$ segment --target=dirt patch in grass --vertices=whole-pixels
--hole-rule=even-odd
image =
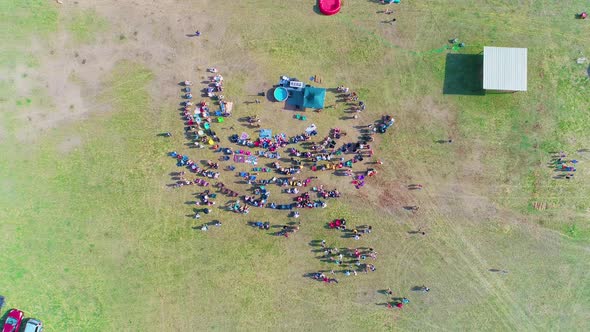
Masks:
[[[123,56],[122,52],[117,52],[110,49],[108,44],[81,46],[74,49],[68,47],[65,39],[56,42],[51,49],[47,49],[41,41],[34,42],[32,46],[36,53],[44,59],[35,70],[27,69],[14,73],[18,98],[31,99],[32,103],[23,109],[18,116],[29,125],[17,131],[17,138],[22,141],[30,142],[35,139],[46,130],[57,126],[84,118],[91,112],[108,110],[108,105],[95,103],[95,99],[101,90],[100,78],[111,70],[115,62]]]
[[[6,130],[2,124],[0,122],[0,144],[5,139],[6,135]]]
[[[403,206],[414,205],[412,198],[406,186],[400,182],[388,181],[383,181],[378,184],[374,191],[376,193],[375,197],[377,197],[377,203],[380,208],[391,213],[395,211],[399,211]]]
[[[68,138],[63,141],[57,146],[57,150],[61,153],[63,154],[67,154],[78,148],[78,147],[82,145],[82,138],[78,136],[73,136]]]
[[[481,148],[483,143],[476,140],[470,140],[468,145],[461,144],[456,151],[460,159],[458,166],[460,174],[460,177],[469,182],[480,183],[484,180],[485,170],[485,149]]]
[[[450,107],[442,102],[435,99],[431,96],[425,96],[419,99],[406,100],[402,105],[402,109],[408,110],[407,115],[413,117],[415,122],[428,127],[448,128],[448,132],[454,132],[456,128],[456,114],[451,111]]]
[[[43,59],[34,70],[22,65],[11,75],[15,83],[18,98],[31,100],[31,104],[19,111],[18,117],[28,125],[17,132],[17,138],[23,142],[32,142],[49,129],[84,118],[90,114],[110,111],[110,102],[96,100],[102,89],[101,81],[105,79],[118,61],[125,60],[142,64],[154,71],[157,79],[150,89],[155,98],[167,100],[178,99],[178,95],[171,93],[174,89],[161,89],[162,85],[173,87],[180,81],[188,79],[199,82],[197,68],[205,69],[208,65],[215,64],[206,54],[213,53],[223,40],[224,29],[213,28],[213,18],[205,17],[198,22],[204,33],[200,38],[187,37],[187,34],[194,33],[191,19],[180,6],[172,11],[166,2],[143,7],[125,3],[112,6],[103,5],[93,8],[92,4],[79,4],[74,7],[59,7],[66,15],[85,15],[94,23],[94,16],[108,19],[108,24],[99,22],[103,29],[92,29],[93,44],[72,44],[72,32],[64,33],[49,41],[33,40],[31,46],[32,53]],[[234,67],[239,68],[238,54],[234,56]],[[81,21],[79,25],[86,31],[85,23]],[[212,48],[205,53],[204,46]],[[226,63],[219,61],[220,66]]]

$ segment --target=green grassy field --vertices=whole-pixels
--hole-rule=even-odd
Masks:
[[[328,330],[356,331],[405,330],[588,330],[590,318],[590,205],[589,154],[578,150],[590,148],[589,87],[588,65],[576,65],[575,58],[590,54],[586,38],[590,30],[589,22],[572,19],[584,7],[585,1],[407,1],[394,8],[397,26],[379,23],[391,17],[375,13],[385,8],[373,1],[348,1],[340,14],[329,18],[313,13],[313,1],[242,0],[231,3],[209,3],[204,15],[221,23],[203,27],[203,39],[173,45],[174,37],[165,27],[193,7],[187,3],[162,12],[154,11],[161,24],[148,31],[137,25],[104,14],[106,5],[63,9],[41,0],[0,2],[0,36],[5,43],[0,55],[0,290],[8,303],[43,321],[48,331],[171,330]],[[357,193],[342,178],[323,175],[321,180],[346,192],[326,209],[302,212],[300,232],[287,240],[247,226],[247,221],[270,220],[274,225],[289,222],[285,214],[258,209],[243,217],[216,208],[211,218],[191,219],[194,188],[170,189],[171,173],[179,170],[166,152],[177,151],[205,160],[216,157],[208,151],[187,148],[177,110],[178,86],[170,82],[184,80],[184,62],[168,72],[148,58],[134,57],[135,51],[93,77],[100,85],[96,94],[83,96],[92,111],[71,120],[39,131],[34,137],[25,129],[59,112],[49,89],[26,78],[45,69],[53,55],[32,50],[35,43],[55,49],[64,35],[75,42],[65,45],[71,53],[112,40],[130,49],[152,45],[134,41],[132,36],[145,34],[177,51],[176,57],[203,57],[220,68],[227,82],[225,97],[236,102],[235,116],[216,128],[223,139],[233,132],[228,127],[255,133],[235,120],[242,116],[256,113],[277,132],[299,133],[311,122],[318,124],[322,136],[332,125],[347,128],[350,139],[356,138],[352,120],[342,120],[344,106],[309,115],[308,123],[296,122],[275,104],[245,104],[255,93],[274,84],[279,75],[322,76],[325,88],[344,84],[358,91],[369,107],[359,122],[364,125],[387,113],[395,115],[396,127],[379,137],[376,152],[385,162],[376,181]],[[505,95],[443,94],[445,81],[461,84],[474,73],[461,63],[449,72],[447,54],[479,54],[485,45],[528,47],[529,92]],[[303,276],[310,272],[334,268],[321,260],[311,241],[323,239],[339,248],[372,246],[378,251],[377,272],[350,278],[338,273],[339,285],[323,285]],[[327,220],[345,216],[351,224],[370,223],[376,230],[358,243],[324,227]],[[553,151],[562,150],[580,161],[574,181],[556,180],[547,164]],[[383,304],[389,299],[378,291],[389,287],[412,302],[401,310],[388,310]],[[212,219],[223,220],[223,227],[204,232],[192,228]],[[442,50],[454,36],[468,45],[460,51]],[[425,183],[425,190],[409,193],[403,186],[413,182]],[[232,175],[223,174],[223,182],[244,192],[247,186],[233,183]],[[411,292],[412,287],[424,284],[433,289],[427,294]],[[426,238],[407,235],[418,227],[428,230]],[[400,207],[407,204],[421,206],[413,216]],[[68,77],[81,87],[90,83],[74,74]],[[437,145],[433,141],[453,136],[453,145]],[[174,133],[170,140],[155,136],[164,130]],[[547,210],[534,210],[533,202],[547,203]],[[492,273],[490,269],[509,270],[508,274]],[[330,93],[326,104],[334,104],[335,96]],[[201,68],[191,80],[206,75]]]

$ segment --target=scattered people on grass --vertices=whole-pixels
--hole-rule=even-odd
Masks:
[[[349,88],[344,86],[345,85],[340,85],[342,86],[337,87],[337,92],[347,94],[349,93]]]
[[[338,280],[335,278],[328,278],[325,274],[321,272],[317,272],[312,274],[312,278],[316,280],[321,281],[325,283],[338,283]]]
[[[294,234],[298,232],[299,231],[299,227],[297,224],[296,226],[284,225],[281,230],[276,233],[277,236],[283,236],[287,238],[291,235],[289,234]]]
[[[568,159],[566,153],[562,151],[553,154],[551,161],[549,162],[549,166],[554,167],[554,172],[561,172],[554,176],[555,179],[565,179],[570,180],[574,178],[575,173],[577,170],[575,166],[579,163],[577,159]]]

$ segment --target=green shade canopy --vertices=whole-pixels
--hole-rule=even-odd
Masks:
[[[303,102],[303,107],[306,108],[320,109],[324,108],[324,106],[326,91],[324,88],[307,87],[304,89]]]
[[[303,107],[303,103],[304,91],[300,89],[289,89],[289,96],[287,100],[287,104],[292,105],[299,107]]]

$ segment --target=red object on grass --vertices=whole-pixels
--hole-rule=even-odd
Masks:
[[[341,0],[319,0],[318,3],[320,12],[325,15],[333,15],[339,12],[341,8]]]
[[[24,315],[23,312],[17,309],[11,309],[5,319],[2,332],[18,332]]]

